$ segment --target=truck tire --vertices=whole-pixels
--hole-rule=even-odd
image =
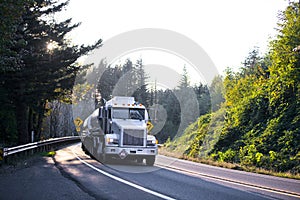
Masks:
[[[83,152],[86,153],[86,149],[83,143],[81,143],[81,147]]]
[[[90,153],[89,152],[83,143],[81,145],[83,151],[86,155],[90,156]]]
[[[148,156],[146,159],[146,165],[149,166],[153,166],[155,162],[155,156]]]
[[[106,154],[102,152],[100,156],[100,160],[104,165],[107,161],[107,157]]]
[[[101,163],[106,164],[108,162],[108,158],[107,154],[104,153],[105,149],[104,151],[105,147],[105,141],[104,136],[100,138],[100,140],[102,144],[102,148],[100,156],[100,162],[103,162]]]
[[[103,153],[102,155],[101,153],[101,163],[104,164],[109,164],[113,161],[112,160],[111,156]]]
[[[143,162],[143,158],[141,157],[137,157],[137,159],[136,160],[138,164],[144,163]]]

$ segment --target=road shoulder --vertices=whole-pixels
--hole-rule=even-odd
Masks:
[[[47,199],[51,200],[56,199],[72,199],[76,200],[83,199],[95,199],[83,191],[71,180],[62,175],[60,171],[56,166],[52,158],[48,157],[35,156],[22,161],[20,161],[16,166],[8,165],[2,166],[0,170],[0,199]]]

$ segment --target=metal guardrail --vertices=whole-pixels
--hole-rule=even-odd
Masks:
[[[47,146],[48,148],[53,145],[63,144],[61,143],[71,142],[80,141],[80,137],[78,136],[71,136],[67,137],[55,138],[41,141],[18,146],[14,147],[0,149],[0,162],[3,158],[5,160],[7,157],[18,153],[25,152],[36,149],[43,148],[43,150],[46,150]]]

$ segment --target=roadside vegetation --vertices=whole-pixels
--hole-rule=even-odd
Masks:
[[[164,145],[164,151],[169,151],[182,158],[225,167],[241,169],[248,171],[294,178],[299,178],[300,168],[300,54],[300,3],[291,3],[279,16],[278,33],[276,38],[270,42],[269,50],[264,56],[260,55],[258,49],[254,49],[249,55],[238,72],[227,69],[223,82],[223,90],[224,102],[220,105],[220,109],[199,117],[197,121],[193,123],[187,128],[182,136],[168,141]]]
[[[297,179],[300,180],[300,173],[296,174],[288,172],[278,172],[270,170],[267,170],[263,168],[254,167],[254,166],[251,167],[243,166],[237,163],[223,162],[216,160],[215,160],[208,158],[203,158],[199,157],[195,158],[191,157],[185,155],[180,152],[172,151],[165,146],[163,146],[159,148],[159,154],[176,158],[190,161],[209,165],[219,167],[230,169],[243,171],[250,172],[267,175],[275,176],[285,178]]]

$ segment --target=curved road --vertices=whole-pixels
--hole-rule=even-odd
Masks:
[[[115,162],[107,165],[104,165],[84,154],[81,149],[81,144],[76,144],[57,151],[55,158],[56,165],[64,175],[76,183],[79,188],[95,199],[241,199],[245,200],[250,199],[300,199],[300,181],[250,173],[220,168],[162,156],[158,156],[154,166],[150,167],[143,164],[129,163],[119,163]]]

